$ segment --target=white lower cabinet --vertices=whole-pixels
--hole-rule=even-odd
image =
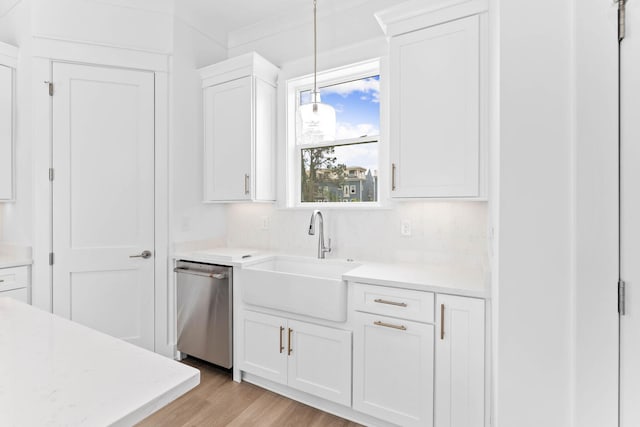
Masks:
[[[245,371],[319,397],[348,406],[351,404],[351,332],[249,311],[243,311],[243,342],[240,358],[240,369]]]
[[[428,427],[433,425],[434,359],[434,325],[364,313],[354,312],[354,339],[353,408],[359,411],[402,426]]]
[[[436,295],[437,321],[437,334],[435,346],[436,356],[435,381],[435,426],[440,427],[484,427],[485,389],[485,313],[484,300],[480,299],[447,295]]]
[[[29,294],[28,290],[30,282],[29,266],[19,266],[21,267],[4,268],[0,270],[0,297],[9,297],[29,304]]]
[[[287,384],[287,353],[285,349],[287,324],[286,319],[245,310],[243,317],[243,325],[244,333],[242,338],[243,342],[241,347],[242,351],[240,361],[242,370],[275,382]]]

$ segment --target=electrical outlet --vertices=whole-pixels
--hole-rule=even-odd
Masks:
[[[262,216],[261,219],[261,230],[269,230],[270,220],[268,216]]]
[[[411,236],[412,232],[411,221],[407,220],[403,220],[401,223],[401,235],[406,236]]]

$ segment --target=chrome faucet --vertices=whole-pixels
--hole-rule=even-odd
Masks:
[[[323,217],[322,213],[318,210],[314,210],[312,214],[309,228],[308,233],[310,235],[315,235],[315,228],[316,216],[319,220],[319,225],[318,248],[318,259],[324,259],[326,253],[331,252],[331,238],[328,239],[328,246],[324,246],[323,221]]]

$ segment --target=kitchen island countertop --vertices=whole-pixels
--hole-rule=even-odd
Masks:
[[[174,400],[199,384],[200,375],[198,370],[47,312],[8,298],[0,298],[0,425],[15,426],[30,425],[65,426],[132,425]]]

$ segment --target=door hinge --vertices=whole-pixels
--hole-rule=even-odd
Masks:
[[[625,38],[626,30],[626,0],[618,0],[618,41],[621,42]]]
[[[54,253],[50,252],[52,253],[49,253],[49,264],[50,266],[54,265]]]
[[[49,96],[53,96],[54,92],[54,89],[53,82],[49,81],[44,81],[44,85],[45,83],[48,87]]]
[[[618,310],[619,314],[624,316],[626,313],[626,284],[621,278],[618,282]]]
[[[54,170],[53,168],[49,168],[49,181],[51,181],[51,183],[54,179]]]

